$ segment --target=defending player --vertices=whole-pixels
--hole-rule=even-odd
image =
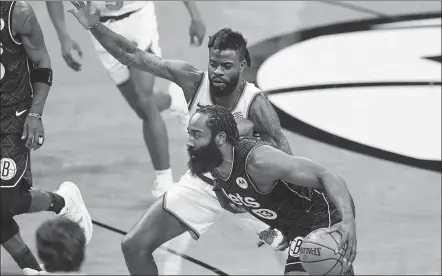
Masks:
[[[169,186],[173,184],[173,180],[169,157],[168,138],[165,124],[160,114],[164,109],[170,109],[173,114],[177,115],[180,121],[188,121],[188,113],[184,99],[181,94],[153,93],[155,79],[153,75],[142,71],[129,64],[122,64],[113,57],[94,38],[93,43],[96,53],[107,72],[126,100],[142,121],[144,140],[149,151],[156,174],[156,178],[152,192],[155,197],[161,196]],[[159,44],[159,36],[154,1],[126,1],[119,0],[115,1],[93,1],[101,10],[100,23],[128,39],[139,49],[161,57],[161,50]],[[81,51],[79,46],[70,36],[65,26],[63,2],[59,1],[46,1],[49,14],[57,32],[61,45],[63,57],[68,65],[73,69],[77,71],[81,69],[81,65],[73,54],[77,52],[81,57]],[[191,16],[191,23],[189,31],[192,45],[199,46],[204,39],[205,28],[197,7],[193,1],[183,1]]]
[[[281,231],[289,241],[301,240],[312,231],[321,228],[328,228],[334,225],[330,232],[339,231],[342,235],[342,241],[335,250],[339,252],[344,244],[348,245],[344,260],[350,267],[345,275],[353,274],[352,264],[356,256],[356,227],[353,200],[343,179],[328,169],[317,164],[305,158],[291,156],[256,138],[244,137],[240,138],[235,120],[231,113],[222,106],[201,106],[191,118],[188,127],[189,139],[187,144],[189,155],[189,166],[193,175],[199,175],[210,171],[215,180],[215,190],[221,190],[220,200],[226,198],[245,209],[254,216],[272,227]],[[294,252],[289,252],[285,271],[288,275],[303,271],[299,258]]]
[[[112,31],[99,22],[99,13],[89,1],[87,6],[81,1],[72,2],[77,7],[78,11],[71,11],[86,29],[90,29],[92,33],[103,46],[117,59],[123,63],[176,83],[172,86],[176,93],[184,93],[189,106],[190,115],[195,112],[197,103],[206,104],[216,103],[225,106],[238,118],[246,118],[253,122],[256,131],[263,140],[270,142],[279,148],[290,153],[290,147],[281,130],[279,120],[274,110],[264,94],[255,86],[242,79],[242,71],[251,64],[246,41],[242,35],[229,29],[222,29],[211,37],[208,44],[209,51],[208,72],[201,71],[183,61],[167,60],[140,50],[132,45],[128,40]],[[209,174],[196,177],[187,172],[180,180],[168,190],[164,197],[155,202],[137,224],[123,240],[122,247],[129,270],[132,274],[157,274],[158,270],[154,261],[152,254],[158,246],[186,232],[190,233],[194,239],[198,239],[225,211],[218,201],[216,195],[212,190],[213,180]],[[266,224],[254,219],[258,224],[257,232],[267,228]],[[183,235],[183,239],[187,239],[187,235]]]
[[[42,32],[35,14],[31,6],[23,1],[0,1],[0,35],[1,39],[0,48],[0,122],[1,152],[0,156],[1,200],[1,244],[12,257],[21,269],[28,268],[41,270],[35,258],[21,237],[19,227],[15,221],[14,216],[26,213],[33,213],[43,211],[50,211],[79,223],[85,233],[88,242],[92,237],[92,222],[76,185],[70,182],[64,182],[56,192],[41,191],[32,189],[32,183],[30,151],[39,149],[44,143],[44,131],[42,121],[42,116],[45,103],[52,81],[51,63],[46,49]]]

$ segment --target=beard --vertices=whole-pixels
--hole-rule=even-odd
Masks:
[[[199,149],[195,149],[188,146],[188,151],[189,157],[188,166],[192,174],[196,176],[209,172],[213,170],[221,164],[223,160],[222,152],[220,151],[213,138],[208,145],[200,147]]]
[[[213,96],[219,97],[228,96],[233,93],[238,84],[240,76],[239,73],[238,75],[233,77],[229,82],[225,82],[225,86],[223,87],[221,87],[213,85],[212,81],[210,79],[210,91],[212,92]]]

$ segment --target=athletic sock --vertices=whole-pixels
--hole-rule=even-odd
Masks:
[[[63,197],[55,193],[51,192],[46,192],[49,194],[51,202],[50,207],[46,210],[48,211],[52,211],[56,213],[57,214],[59,214],[61,210],[65,207],[65,201]]]
[[[163,170],[156,170],[156,177],[157,185],[160,187],[162,187],[170,185],[173,183],[173,179],[172,170],[170,167],[169,169]]]

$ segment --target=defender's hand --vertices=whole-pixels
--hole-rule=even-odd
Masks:
[[[26,139],[26,141],[25,146],[31,150],[36,150],[40,148],[43,144],[44,142],[44,130],[43,125],[41,119],[35,117],[29,116],[28,116],[25,121],[24,125],[23,126],[23,133],[21,138],[22,140]]]
[[[78,10],[70,9],[67,11],[69,12],[75,16],[80,23],[85,29],[89,29],[95,26],[99,23],[99,18],[100,20],[101,13],[100,9],[96,6],[91,4],[91,1],[87,1],[86,0],[87,4],[84,3],[84,1],[70,1],[74,7]]]

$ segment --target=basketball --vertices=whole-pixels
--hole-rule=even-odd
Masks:
[[[341,275],[348,269],[348,265],[343,260],[346,252],[347,244],[339,251],[339,254],[335,254],[335,250],[341,240],[341,235],[339,232],[327,233],[323,227],[312,232],[305,238],[300,247],[300,256],[301,264],[308,274],[313,275]]]

